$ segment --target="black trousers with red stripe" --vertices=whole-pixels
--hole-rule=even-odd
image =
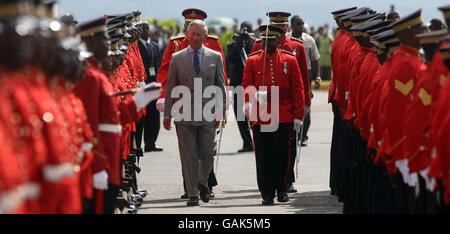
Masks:
[[[275,198],[275,192],[281,193],[287,191],[290,159],[289,158],[289,138],[292,127],[292,123],[280,123],[278,129],[273,132],[262,132],[260,125],[254,125],[253,132],[256,164],[257,176],[257,181],[259,190],[263,199],[269,200]]]
[[[83,214],[114,214],[116,207],[116,198],[119,194],[119,186],[109,183],[108,184],[108,190],[100,190],[94,189],[94,199],[84,199],[83,204],[84,202]]]

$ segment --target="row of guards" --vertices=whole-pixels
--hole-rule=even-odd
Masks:
[[[340,29],[333,43],[331,54],[333,75],[329,93],[329,102],[333,105],[334,120],[331,155],[330,190],[344,205],[344,213],[373,213],[377,214],[406,213],[425,213],[432,214],[449,212],[450,196],[450,82],[448,70],[450,66],[450,36],[447,27],[437,28],[425,26],[421,9],[398,19],[386,19],[385,13],[378,13],[366,7],[353,7],[331,12]],[[438,8],[443,14],[448,27],[450,21],[450,4]]]
[[[2,48],[0,59],[0,166],[0,213],[45,214],[72,213],[135,213],[147,194],[146,190],[139,190],[137,185],[138,161],[143,152],[133,148],[132,141],[136,123],[145,113],[145,106],[160,96],[161,88],[157,83],[145,84],[146,74],[138,46],[138,40],[142,32],[142,23],[139,10],[125,14],[108,15],[86,22],[78,24],[70,14],[56,19],[56,1],[2,0],[0,4],[0,44]]]

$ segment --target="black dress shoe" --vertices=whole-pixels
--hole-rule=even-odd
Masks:
[[[142,157],[144,152],[143,152],[142,148],[137,148],[136,150],[135,148],[135,153],[138,157]]]
[[[274,200],[272,199],[263,199],[262,204],[262,205],[267,206],[275,205],[274,204]]]
[[[163,148],[156,146],[155,146],[150,149],[153,151],[158,152],[163,151]]]
[[[307,141],[309,140],[305,139],[301,141],[301,146],[305,146],[306,148],[307,144]]]
[[[215,195],[212,188],[210,188],[210,198],[214,198],[215,196]]]
[[[208,203],[210,199],[210,191],[208,187],[204,186],[203,185],[199,183],[198,185],[200,192],[200,197],[203,202]]]
[[[138,194],[142,197],[144,198],[145,197],[148,195],[148,191],[146,190],[141,190],[137,192],[139,193]]]
[[[152,150],[152,148],[149,148],[145,147],[144,150],[144,152],[151,152]]]
[[[182,194],[180,198],[183,199],[188,199],[189,197],[187,193],[184,193],[183,196]]]
[[[297,191],[293,185],[291,184],[288,186],[287,193],[296,193]]]
[[[199,206],[199,201],[198,197],[190,197],[188,203],[187,201],[187,206]]]
[[[285,202],[289,201],[289,198],[287,193],[285,192],[279,192],[277,196],[278,198],[277,197],[278,202]]]
[[[239,148],[238,153],[248,152],[252,152],[255,150],[252,148],[243,148],[241,149],[240,150]]]

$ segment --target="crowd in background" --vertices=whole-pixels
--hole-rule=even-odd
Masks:
[[[326,23],[317,27],[312,26],[308,27],[305,27],[306,33],[312,36],[315,40],[320,53],[320,64],[322,72],[330,69],[330,60],[331,46],[337,31],[337,27],[331,27]],[[163,55],[171,37],[184,35],[180,23],[173,27],[166,27],[159,25],[159,20],[147,20],[150,24],[150,38],[157,43],[161,53]],[[239,27],[240,23],[235,17],[234,22],[234,26],[230,28],[224,26],[220,27],[210,27],[208,30],[209,35],[217,36],[226,58],[227,54],[227,44],[233,41],[233,36],[239,32]],[[262,20],[258,18],[254,31],[253,31],[255,40],[259,38],[258,26],[262,24]],[[328,80],[332,79],[330,73],[323,72],[322,80]]]

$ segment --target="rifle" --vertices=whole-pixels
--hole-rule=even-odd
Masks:
[[[113,94],[113,96],[120,96],[124,95],[133,94],[137,92],[139,88],[134,88],[136,89],[133,89],[125,91],[121,91]],[[155,83],[155,85],[145,88],[145,92],[157,90],[161,89],[161,84],[157,83]]]

